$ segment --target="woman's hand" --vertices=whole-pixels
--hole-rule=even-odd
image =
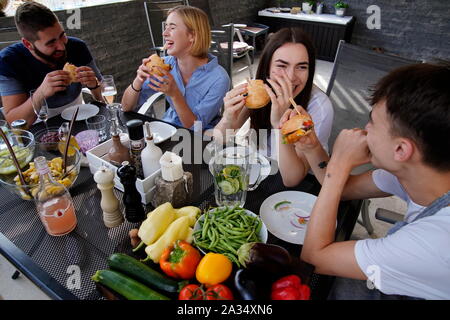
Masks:
[[[150,77],[150,70],[147,68],[146,63],[148,63],[150,60],[149,56],[148,58],[144,58],[142,61],[142,63],[138,68],[136,72],[136,77],[133,82],[135,89],[141,89],[142,85],[145,81],[146,79]],[[139,86],[136,88],[137,84]]]
[[[179,89],[174,78],[169,71],[167,71],[159,67],[158,67],[161,72],[164,76],[161,76],[154,74],[149,78],[149,82],[148,86],[154,90],[160,92],[164,93],[166,96],[173,97],[179,93],[180,93]]]
[[[314,126],[310,132],[306,135],[302,137],[296,142],[294,144],[295,148],[300,151],[305,152],[312,150],[318,146],[320,146],[320,142],[315,133]],[[282,125],[287,121],[298,114],[297,110],[292,109],[288,109],[283,115],[280,120],[279,125],[279,129],[281,129]],[[297,106],[298,111],[302,114],[307,116],[311,118],[304,108],[300,106]]]
[[[247,92],[247,82],[234,88],[228,92],[223,99],[224,103],[224,108],[223,117],[226,122],[230,124],[233,124],[237,122],[240,114],[245,104],[245,98],[244,94]]]
[[[267,85],[265,85],[267,91],[271,99],[271,113],[270,118],[271,124],[273,128],[278,128],[280,123],[280,119],[289,107],[291,103],[290,104],[289,98],[293,97],[293,87],[292,83],[287,75],[284,70],[281,76],[273,74],[273,78],[267,80],[272,88]]]

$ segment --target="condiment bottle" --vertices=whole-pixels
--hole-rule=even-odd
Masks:
[[[45,157],[39,156],[34,159],[34,162],[36,169],[40,176],[39,189],[34,197],[40,218],[48,234],[55,236],[65,235],[73,230],[77,224],[77,219],[76,217],[72,199],[67,189],[61,184],[54,181]]]
[[[119,202],[113,191],[114,185],[114,172],[105,166],[101,166],[99,170],[94,174],[94,179],[97,184],[97,188],[101,191],[102,196],[100,204],[103,212],[103,219],[106,227],[110,228],[115,227],[119,225],[124,221],[123,216],[120,210]]]
[[[146,178],[161,168],[160,162],[159,161],[162,156],[162,150],[157,146],[154,143],[153,137],[150,128],[150,123],[146,121],[145,126],[147,135],[146,136],[146,147],[142,150],[141,154],[141,158],[143,170],[144,178]]]
[[[140,222],[146,219],[145,212],[143,206],[141,202],[141,196],[136,188],[136,169],[134,166],[130,165],[128,161],[124,161],[121,167],[118,168],[117,173],[124,188],[123,199],[123,203],[125,207],[125,217],[127,221],[134,223]]]
[[[58,131],[59,133],[60,142],[58,144],[58,150],[62,153],[60,154],[64,154],[65,150],[65,141],[67,141],[67,138],[69,134],[70,128],[70,123],[68,122],[63,122]],[[79,150],[80,150],[80,148],[73,134],[70,138],[70,146],[71,146]],[[75,153],[74,149],[69,148],[68,153],[69,156],[73,156]]]
[[[143,178],[143,174],[141,158],[141,153],[145,146],[144,134],[143,129],[143,122],[138,119],[129,120],[126,124],[128,131],[130,142],[130,154],[132,163],[136,169],[136,173],[139,178]]]
[[[110,163],[111,163],[116,166],[120,166],[123,161],[131,161],[129,149],[121,143],[120,135],[120,131],[116,129],[116,124],[115,122],[111,122],[111,127],[112,145],[108,152],[109,159]]]

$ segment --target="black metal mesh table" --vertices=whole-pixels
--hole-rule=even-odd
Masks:
[[[0,186],[0,252],[45,292],[55,299],[98,299],[102,297],[96,289],[94,283],[90,278],[97,270],[107,268],[106,260],[113,252],[130,252],[131,247],[128,231],[139,226],[125,221],[122,225],[109,229],[105,227],[100,206],[101,194],[96,185],[88,168],[82,168],[75,185],[70,190],[73,199],[78,221],[76,229],[68,235],[60,237],[52,237],[47,234],[39,218],[33,201],[25,201]],[[204,209],[215,205],[213,179],[206,164],[195,164],[184,163],[184,170],[192,172],[194,179],[194,188],[192,204]],[[266,198],[274,193],[286,190],[278,173],[265,179],[256,190],[248,193],[245,207],[259,215],[259,207]],[[337,239],[348,239],[355,223],[359,209],[357,204],[349,202],[341,204],[338,220]],[[313,290],[313,297],[321,298],[321,278],[312,274],[313,268],[303,263],[304,272]],[[318,194],[320,186],[313,176],[308,176],[300,185],[291,189]],[[268,242],[281,245],[290,251],[293,256],[299,257],[301,246],[286,243],[270,234]],[[163,151],[170,150],[179,142],[167,141],[160,145]],[[125,120],[135,118],[150,119],[134,113],[123,114]],[[85,129],[84,122],[76,122],[75,133]],[[49,120],[50,125],[63,121],[58,117]],[[121,200],[121,192],[115,190],[117,196]],[[191,159],[199,156],[192,152]],[[202,142],[201,152],[207,142]]]

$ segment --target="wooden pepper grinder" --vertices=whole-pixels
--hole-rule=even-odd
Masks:
[[[118,226],[124,221],[123,215],[119,207],[119,202],[113,191],[114,183],[114,173],[108,168],[102,165],[99,170],[94,174],[94,179],[97,184],[98,189],[101,191],[102,195],[101,203],[101,207],[103,211],[103,219],[106,227],[110,228]]]

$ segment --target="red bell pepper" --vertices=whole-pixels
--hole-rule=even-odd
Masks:
[[[273,283],[272,287],[271,298],[273,300],[310,300],[310,290],[309,286],[301,283],[301,279],[296,275],[290,275],[282,278]]]
[[[162,271],[169,276],[174,278],[181,279],[192,279],[195,275],[196,269],[201,259],[199,251],[185,241],[179,240],[174,243],[175,244],[165,249],[160,259],[160,266]]]

